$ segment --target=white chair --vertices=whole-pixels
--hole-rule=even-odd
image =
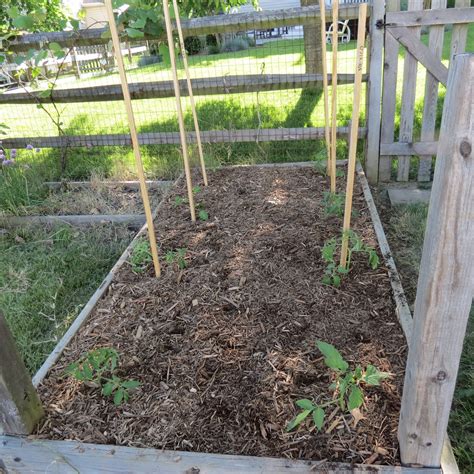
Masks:
[[[351,39],[351,32],[349,26],[348,27],[349,20],[343,21],[338,21],[338,38],[340,42],[344,43],[348,43]],[[326,33],[326,42],[331,44],[332,40],[332,36],[333,32],[334,24],[331,24],[328,29]]]

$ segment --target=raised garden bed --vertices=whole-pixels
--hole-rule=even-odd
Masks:
[[[322,202],[328,181],[310,168],[238,168],[215,171],[210,188],[202,188],[196,198],[210,215],[208,221],[191,224],[186,203],[176,204],[176,196],[185,196],[184,184],[179,182],[160,211],[156,224],[162,253],[186,247],[186,269],[179,269],[176,263],[165,264],[162,279],[153,278],[151,268],[143,275],[134,274],[128,264],[121,267],[108,291],[39,389],[48,414],[36,433],[39,438],[79,440],[83,442],[243,455],[267,456],[373,464],[398,464],[397,431],[401,390],[406,353],[406,339],[397,319],[390,280],[385,266],[372,271],[365,256],[354,256],[352,270],[338,289],[321,283],[325,265],[320,254],[325,241],[340,233],[341,218],[326,215]],[[333,343],[353,366],[372,364],[393,375],[380,386],[366,390],[362,419],[355,425],[351,415],[334,408],[321,433],[304,427],[288,434],[284,428],[296,413],[295,400],[326,396],[332,378],[315,346],[316,339]],[[113,347],[122,355],[121,376],[138,380],[142,385],[127,404],[117,407],[94,389],[65,376],[65,367],[92,348]],[[354,229],[368,245],[378,246],[362,188],[356,188]]]

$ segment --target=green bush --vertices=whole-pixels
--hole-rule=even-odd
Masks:
[[[195,55],[202,51],[204,47],[202,40],[199,37],[195,36],[189,36],[191,37],[186,37],[184,41],[185,47],[186,50],[188,55]]]
[[[226,41],[225,41],[221,48],[221,52],[235,52],[248,49],[249,47],[249,43],[243,38],[241,37],[237,37],[230,40]]]
[[[208,54],[212,55],[217,54],[219,54],[221,51],[220,47],[216,44],[217,45],[212,45],[208,46],[207,50]]]

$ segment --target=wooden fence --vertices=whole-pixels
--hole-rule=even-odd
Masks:
[[[373,179],[378,175],[381,181],[391,181],[393,169],[392,162],[397,158],[396,181],[408,181],[410,177],[421,182],[431,181],[433,157],[437,150],[437,133],[436,126],[440,84],[447,86],[448,68],[441,60],[446,25],[453,25],[450,58],[450,65],[454,56],[465,51],[468,27],[474,20],[474,8],[470,8],[470,0],[456,0],[455,8],[446,9],[447,0],[432,0],[432,10],[423,10],[423,0],[408,0],[408,11],[400,11],[400,0],[387,0],[384,28],[384,44],[382,110],[380,143],[380,161],[373,157],[369,164],[371,168],[368,173]],[[424,96],[421,129],[418,134],[415,125],[415,110],[417,86],[417,73],[419,64],[425,67],[427,71],[424,87]],[[399,133],[395,141],[395,125],[397,102],[397,85],[403,73]],[[428,45],[419,40],[422,28],[429,28]],[[403,72],[398,69],[400,47],[405,49]],[[419,157],[417,170],[414,170],[416,164],[413,157]]]
[[[257,12],[207,17],[188,20],[181,22],[185,36],[221,33],[235,33],[253,30],[320,23],[320,7],[290,8],[283,11]],[[313,88],[322,84],[322,76],[317,74],[258,74],[196,79],[193,80],[194,95],[234,94],[295,89]],[[0,96],[0,104],[21,104],[48,103],[53,99],[55,103],[66,103],[122,100],[122,94],[119,86],[115,85],[73,88],[65,90],[55,90],[50,97],[42,97],[41,91],[31,93],[21,92],[10,92]],[[204,131],[201,136],[206,143],[285,141],[324,139],[324,127],[301,127],[293,128]],[[30,137],[21,138],[11,137],[4,138],[2,142],[5,148],[21,147],[27,144],[44,147],[80,147],[126,145],[130,144],[130,135],[118,134],[107,135]],[[13,51],[22,51],[36,45],[54,41],[65,47],[90,48],[103,48],[108,40],[101,37],[103,29],[95,29],[76,32],[41,33],[25,35],[16,39],[9,48]],[[174,96],[172,81],[160,81],[130,84],[132,99],[164,98]],[[179,135],[174,132],[141,133],[139,139],[142,144],[179,144]],[[358,5],[340,5],[340,19],[356,19],[358,15]],[[338,85],[350,84],[354,82],[354,74],[338,74]],[[338,127],[338,136],[345,137],[348,133],[347,127]],[[360,126],[359,137],[364,138],[367,134],[367,128]],[[180,84],[183,95],[187,95],[187,84],[183,80]],[[188,137],[190,142],[195,142],[195,134],[191,132]],[[368,82],[368,74],[364,74],[363,81]],[[326,21],[331,22],[330,11]]]
[[[431,181],[433,156],[437,153],[436,128],[439,84],[446,85],[448,69],[441,59],[445,26],[453,25],[450,58],[465,50],[468,27],[474,20],[474,8],[469,7],[470,0],[456,0],[455,8],[446,9],[447,0],[432,0],[432,10],[423,10],[423,0],[408,0],[408,11],[400,11],[400,0],[377,1],[369,8],[370,22],[368,69],[363,81],[367,82],[366,127],[359,128],[359,137],[366,137],[366,172],[370,183],[391,180],[396,162],[396,179],[404,182],[413,176],[419,181]],[[320,11],[318,5],[279,11],[245,13],[198,18],[183,21],[184,36],[202,35],[214,33],[235,33],[253,30],[313,24],[320,21]],[[314,87],[322,83],[322,77],[316,74],[258,74],[196,79],[193,82],[195,95],[234,94]],[[243,141],[285,141],[323,138],[323,128],[308,127],[250,130],[207,131],[203,133],[204,141],[211,143]],[[102,28],[77,32],[40,33],[21,36],[12,43],[10,49],[14,51],[24,51],[36,45],[54,41],[65,47],[69,46],[103,48],[108,40],[102,37]],[[129,135],[112,134],[96,136],[7,138],[3,140],[3,147],[19,147],[30,143],[45,147],[126,145],[130,143]],[[54,90],[53,97],[56,103],[65,103],[121,100],[122,96],[119,85]],[[142,99],[172,97],[174,93],[171,81],[131,84],[132,99]],[[421,129],[419,136],[415,136],[415,112],[418,62],[427,69]],[[9,93],[0,96],[0,103],[20,104],[24,103],[47,102],[52,98],[41,98],[39,93]],[[179,144],[178,133],[157,133],[140,134],[142,144]],[[345,4],[340,6],[340,19],[357,19],[359,5]],[[397,85],[402,78],[402,90],[399,133],[396,139]],[[338,84],[351,84],[354,79],[353,74],[338,74]],[[429,28],[429,38],[427,47],[420,39],[421,28]],[[398,69],[400,47],[405,49],[403,73]],[[340,126],[338,136],[345,136],[348,130]],[[180,84],[183,96],[188,92],[183,80]],[[414,176],[415,157],[419,157],[417,172]],[[192,143],[196,138],[191,132],[188,137]],[[331,22],[331,10],[327,14],[327,21]]]

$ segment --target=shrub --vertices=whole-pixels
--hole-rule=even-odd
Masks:
[[[153,64],[160,63],[162,60],[160,56],[156,55],[152,55],[148,56],[149,55],[144,55],[139,58],[138,65],[140,67],[144,67]]]
[[[219,46],[217,45],[209,45],[207,49],[208,54],[212,55],[217,54],[219,54],[221,51]]]
[[[216,35],[212,34],[208,34],[205,39],[205,42],[206,46],[210,47],[211,46],[217,46],[218,44],[218,43]]]
[[[244,38],[240,37],[237,37],[232,39],[225,42],[224,43],[221,48],[221,52],[235,52],[248,49],[249,47],[249,43]]]
[[[184,41],[185,47],[186,50],[188,55],[195,55],[202,51],[204,47],[203,43],[199,37],[195,36],[189,36],[191,37],[186,37]]]

